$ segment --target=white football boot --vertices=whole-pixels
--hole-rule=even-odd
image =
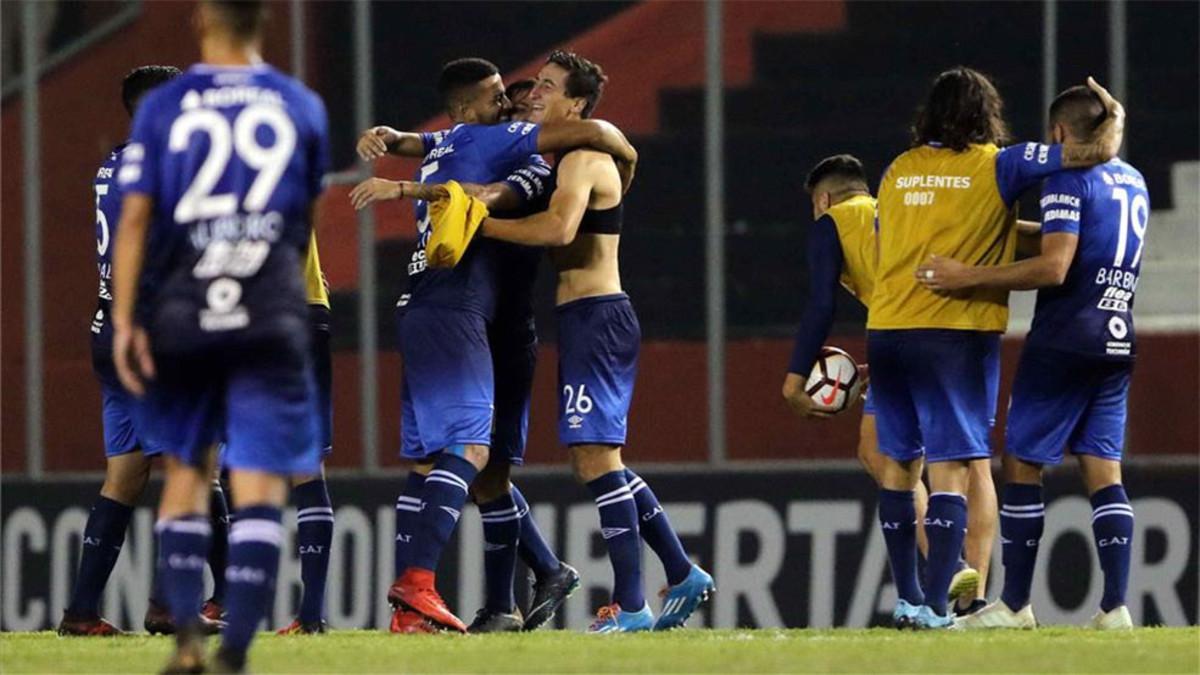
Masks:
[[[1134,626],[1127,606],[1121,605],[1107,612],[1102,610],[1096,613],[1087,625],[1089,628],[1099,630],[1131,630]]]
[[[1021,610],[1014,612],[1001,600],[997,600],[982,609],[972,614],[957,618],[956,627],[962,630],[969,630],[1003,628],[1022,629],[1033,629],[1037,627],[1037,623],[1033,613],[1031,604],[1026,604]]]

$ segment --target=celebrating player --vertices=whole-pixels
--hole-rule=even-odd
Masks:
[[[167,451],[166,478],[159,513],[160,565],[170,609],[178,627],[176,651],[165,669],[169,672],[197,672],[204,668],[203,641],[194,620],[200,604],[201,562],[210,542],[206,493],[214,443],[223,439],[236,513],[229,537],[227,621],[216,669],[236,673],[244,668],[248,647],[273,595],[283,534],[280,520],[290,476],[315,475],[319,470],[316,411],[302,264],[310,236],[310,218],[328,162],[326,113],[319,96],[260,61],[264,3],[207,0],[198,5],[194,21],[203,61],[149,95],[138,111],[117,178],[125,191],[114,263],[114,361],[122,383],[135,395],[145,394],[153,435]]]
[[[861,161],[850,155],[836,155],[818,162],[804,183],[813,203],[814,224],[808,232],[807,253],[809,274],[808,297],[783,388],[784,398],[801,417],[823,418],[830,415],[805,392],[807,378],[832,326],[837,288],[839,282],[864,305],[869,307],[877,258],[875,224],[876,200],[871,197]],[[968,494],[973,519],[969,525],[966,548],[973,567],[961,559],[950,585],[949,598],[956,601],[956,610],[965,614],[984,605],[982,597],[995,534],[996,504],[988,464],[980,463],[973,465]],[[860,463],[879,485],[883,459],[879,450],[874,407],[869,396],[864,403],[857,454]],[[923,482],[917,481],[914,494],[919,555],[928,556],[924,529],[920,524],[925,515],[928,494]]]
[[[879,265],[868,318],[868,349],[880,449],[883,454],[879,514],[899,598],[893,620],[920,628],[945,628],[954,624],[946,609],[950,582],[961,551],[968,518],[965,496],[972,462],[989,463],[989,433],[994,421],[999,374],[999,335],[1007,327],[1007,290],[981,289],[947,297],[927,290],[914,277],[914,270],[932,254],[965,259],[990,267],[1014,260],[1017,233],[1013,205],[1023,190],[1065,167],[1089,166],[1112,158],[1120,144],[1124,112],[1113,102],[1094,142],[1080,143],[1068,138],[1062,145],[1019,144],[1001,149],[995,145],[1006,137],[1000,96],[986,76],[962,66],[939,74],[915,122],[913,147],[893,161],[880,183],[878,215]],[[917,581],[913,490],[920,477],[922,455],[927,459],[931,492],[924,522],[930,548],[924,593]]]
[[[1126,411],[1135,346],[1132,310],[1150,209],[1144,178],[1135,168],[1115,157],[1102,165],[1055,174],[1044,182],[1041,199],[1043,238],[1039,256],[997,267],[970,266],[947,257],[934,257],[917,271],[920,282],[933,291],[1039,289],[1035,313],[1014,381],[1003,462],[1005,481],[1001,525],[1005,578],[1001,599],[959,624],[965,628],[1036,627],[1029,595],[1044,520],[1042,474],[1044,466],[1061,464],[1065,448],[1076,456],[1093,507],[1092,528],[1105,583],[1100,609],[1089,625],[1099,629],[1129,629],[1133,624],[1125,603],[1134,516],[1121,481],[1120,461],[1124,442]],[[1090,143],[1112,104],[1087,87],[1074,86],[1061,93],[1050,106],[1050,138],[1053,143]]]
[[[99,300],[91,328],[92,365],[102,389],[106,466],[105,482],[91,510],[84,532],[79,570],[71,600],[57,629],[60,635],[91,636],[120,635],[121,631],[99,616],[99,600],[120,552],[135,502],[141,498],[149,476],[151,461],[162,450],[146,433],[146,426],[141,419],[142,406],[121,387],[112,363],[111,284],[112,274],[111,247],[119,219],[122,193],[114,175],[128,142],[115,147],[98,171],[95,181],[96,209],[97,266],[99,274]],[[144,94],[181,73],[172,66],[142,66],[131,71],[122,81],[122,103],[132,117]],[[224,565],[223,551],[214,547],[207,558],[217,584],[213,598],[204,603],[200,620],[206,631],[218,632]],[[151,632],[174,632],[173,623],[159,600],[153,592],[143,625]],[[210,524],[219,538],[224,536],[225,499],[219,483],[214,481]]]
[[[332,451],[332,375],[330,309],[328,285],[320,263],[315,228],[310,235],[304,266],[305,287],[309,311],[310,340],[318,406],[317,429],[322,461],[321,469],[317,474],[292,477],[292,495],[297,505],[297,544],[300,560],[303,589],[299,614],[293,622],[278,631],[280,635],[324,633],[327,628],[324,619],[324,604],[334,521],[334,515],[324,475],[324,461]]]
[[[590,630],[597,632],[624,632],[681,627],[714,588],[712,577],[689,560],[661,505],[645,481],[623,465],[621,457],[636,370],[641,331],[628,297],[621,289],[617,253],[622,223],[622,182],[611,157],[591,150],[577,150],[561,156],[556,167],[557,183],[547,211],[519,220],[485,219],[480,230],[485,236],[528,246],[553,246],[551,257],[559,273],[556,298],[559,325],[560,440],[570,448],[575,474],[594,495],[614,575],[613,603],[601,608]],[[534,110],[542,112],[545,123],[590,117],[607,79],[598,65],[572,53],[555,51],[542,68],[530,100]],[[643,595],[639,536],[644,537],[662,561],[670,585],[657,623]]]
[[[497,266],[493,247],[471,247],[455,268],[427,268],[424,249],[431,236],[427,201],[416,202],[419,239],[410,267],[410,292],[398,304],[399,339],[404,363],[402,398],[402,456],[416,462],[398,502],[396,568],[404,571],[389,590],[389,599],[397,608],[392,627],[393,631],[417,630],[405,609],[440,627],[463,631],[467,628],[447,607],[436,590],[434,574],[440,554],[453,531],[474,479],[488,464],[493,423],[494,373],[486,329],[496,312]],[[576,121],[544,126],[520,122],[495,126],[509,105],[498,69],[486,60],[470,58],[450,62],[442,71],[438,87],[454,127],[447,133],[399,136],[394,142],[419,147],[425,158],[420,171],[421,182],[461,181],[484,185],[501,180],[528,163],[532,154],[584,146],[598,147],[617,156],[631,175],[636,153],[615,126],[596,121]],[[404,197],[403,191],[378,180],[361,183],[350,196],[359,209],[375,199]],[[503,532],[506,546],[516,546],[519,530],[497,517],[488,539]],[[385,134],[370,132],[359,142],[374,145],[374,153],[386,150]],[[507,492],[507,477],[496,481]],[[510,463],[492,463],[505,472]],[[497,515],[513,510],[507,505]]]

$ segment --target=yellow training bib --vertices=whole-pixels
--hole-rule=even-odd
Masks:
[[[868,318],[868,330],[935,328],[1003,332],[1008,325],[1007,291],[979,290],[947,296],[935,294],[921,286],[915,278],[916,268],[934,254],[974,265],[1001,265],[1014,261],[1016,245],[1015,210],[1003,203],[996,177],[996,157],[1000,149],[991,145],[974,145],[961,152],[928,145],[909,150],[898,157],[884,175],[878,195],[878,266]]]
[[[314,228],[310,234],[310,240],[304,264],[304,273],[307,301],[311,305],[319,305],[329,308],[330,304],[328,293],[320,263],[315,230]]]
[[[843,255],[843,267],[840,279],[841,284],[862,303],[869,307],[874,286],[877,263],[877,248],[874,227],[876,200],[868,195],[857,195],[830,207],[826,213],[832,218],[835,224]]]

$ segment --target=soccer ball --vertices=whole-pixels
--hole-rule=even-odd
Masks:
[[[847,409],[860,397],[862,390],[862,380],[859,376],[857,364],[847,352],[836,347],[824,346],[814,365],[806,384],[805,391],[819,407],[839,413]]]

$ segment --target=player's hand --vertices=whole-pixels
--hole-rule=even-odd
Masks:
[[[616,160],[615,163],[622,185],[622,195],[628,192],[632,184],[636,169],[636,159],[631,162]]]
[[[377,126],[368,129],[362,133],[356,145],[357,154],[364,161],[371,161],[387,154],[389,144],[400,141],[399,132],[387,126]]]
[[[814,419],[825,419],[833,417],[835,411],[820,406],[804,391],[805,378],[793,373],[788,373],[783,384],[782,393],[785,400],[795,413],[803,418]]]
[[[356,185],[349,194],[354,210],[360,210],[375,202],[401,199],[405,195],[403,181],[395,181],[379,178],[369,178]]]
[[[931,255],[927,262],[919,267],[916,272],[916,278],[925,288],[938,293],[945,293],[969,288],[973,285],[970,275],[971,267],[953,259],[935,255]]]
[[[1086,84],[1100,99],[1105,108],[1108,117],[1117,117],[1124,118],[1125,112],[1122,104],[1112,96],[1110,92],[1096,81],[1093,77],[1088,76]]]
[[[118,377],[124,387],[131,393],[139,397],[145,395],[145,382],[155,378],[155,368],[148,335],[142,327],[121,327],[114,324],[113,347],[113,358]]]

